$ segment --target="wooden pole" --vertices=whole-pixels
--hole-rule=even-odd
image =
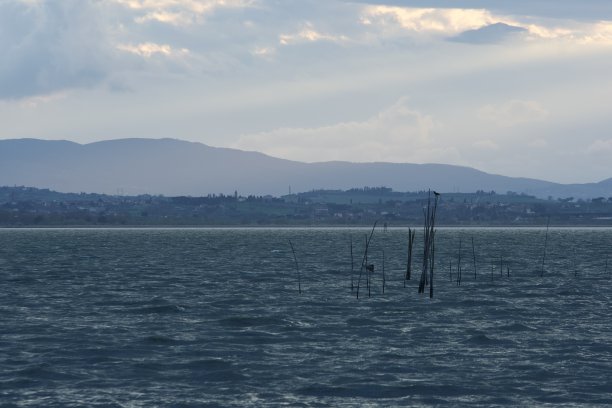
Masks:
[[[432,236],[432,249],[431,256],[430,277],[430,298],[433,298],[434,288],[433,274],[434,270],[434,266],[435,248],[435,241]],[[431,233],[435,235],[435,232]]]
[[[415,237],[416,230],[412,231],[409,227],[408,253],[407,265],[406,272],[404,282],[404,288],[406,285],[406,280],[411,280],[412,263],[413,253],[413,248]]]
[[[360,283],[361,281],[363,270],[367,263],[367,256],[368,248],[374,232],[375,228],[377,224],[378,220],[376,220],[371,231],[369,238],[368,238],[366,234],[366,245],[363,259],[362,260],[361,268],[360,269],[360,273],[357,285],[356,297],[359,298]]]
[[[354,264],[353,249],[352,236],[350,236],[350,247],[351,267],[351,292],[353,292],[354,288]]]
[[[456,283],[458,287],[459,285],[460,287],[462,278],[461,263],[461,254],[462,242],[462,238],[460,237],[458,253],[457,270],[457,281]]]
[[[383,248],[382,253],[382,292],[384,295],[385,291],[386,278],[385,275],[385,252]]]
[[[289,243],[291,247],[295,263],[298,281],[298,293],[301,294],[301,279],[299,269],[298,262],[294,248],[293,244],[292,243],[290,239],[289,242]]]
[[[471,239],[472,245],[473,258],[474,272],[474,278],[476,281],[477,277],[477,272],[476,259],[475,250],[474,239],[472,235]]]
[[[541,275],[543,278],[546,253],[547,246],[548,234],[549,230],[550,216],[547,219],[547,225],[543,253],[541,269]]]

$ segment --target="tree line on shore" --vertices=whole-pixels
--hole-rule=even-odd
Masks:
[[[369,225],[378,218],[390,226],[404,226],[420,219],[427,200],[427,191],[397,192],[385,187],[369,187],[346,190],[316,190],[279,197],[265,196],[242,196],[236,191],[232,194],[210,194],[193,197],[186,196],[172,197],[144,195],[130,196],[58,192],[28,187],[0,187],[0,226],[9,226],[132,225],[136,226],[159,225],[337,225]],[[549,219],[553,225],[587,225],[612,226],[612,198],[599,197],[588,200],[576,200],[572,198],[542,199],[533,196],[511,192],[503,193],[479,191],[472,193],[445,193],[440,203],[441,212],[437,225],[514,225],[518,226],[545,225]]]

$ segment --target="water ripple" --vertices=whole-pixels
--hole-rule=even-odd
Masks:
[[[349,238],[352,234],[357,255],[366,230],[287,229],[237,230],[151,230],[0,230],[0,405],[10,407],[90,407],[397,406],[612,406],[612,328],[609,317],[612,300],[612,273],[603,266],[612,245],[612,230],[551,230],[544,277],[541,270],[542,230],[460,229],[438,231],[436,246],[435,298],[417,295],[417,279],[403,283],[407,231],[376,232],[369,260],[377,265],[368,290],[366,278],[362,276],[359,300],[351,289]],[[475,279],[470,247],[464,255],[462,285],[455,282],[458,239],[474,236],[478,261]],[[300,264],[302,295],[298,294],[297,277],[288,238],[293,241]],[[386,282],[383,294],[381,268],[383,247],[385,251]],[[507,264],[500,274],[500,253]],[[580,251],[574,251],[574,242],[580,242]]]

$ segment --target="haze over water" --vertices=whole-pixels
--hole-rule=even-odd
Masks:
[[[426,405],[599,406],[612,403],[612,329],[610,325],[612,260],[606,270],[606,261],[612,249],[612,229],[550,229],[544,275],[540,276],[545,229],[438,229],[434,299],[417,295],[422,235],[417,234],[413,279],[403,288],[408,231],[401,229],[375,232],[369,258],[376,266],[370,298],[362,280],[359,301],[351,291],[350,237],[355,244],[355,284],[367,229],[161,229],[139,230],[52,229],[46,230],[0,230],[0,395],[5,406],[69,407],[74,406],[148,407],[155,406],[371,406]],[[300,265],[303,294],[297,294],[297,279],[288,239],[292,239]],[[457,250],[462,239],[463,282],[456,286]],[[474,237],[478,271],[475,279],[470,238]],[[382,295],[382,249],[385,253],[386,289]]]

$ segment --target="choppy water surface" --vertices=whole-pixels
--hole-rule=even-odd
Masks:
[[[599,406],[612,403],[612,258],[606,270],[606,258],[612,251],[612,230],[550,230],[544,276],[540,276],[545,230],[439,229],[436,244],[435,297],[418,296],[416,276],[403,288],[407,230],[376,231],[369,256],[376,268],[370,296],[362,283],[359,301],[351,292],[349,242],[354,239],[356,270],[360,264],[367,229],[326,230],[293,229],[233,230],[0,230],[0,406],[111,406],[138,407],[167,406],[286,406],[509,405]],[[288,239],[293,241],[301,268],[303,294],[298,296],[296,273]],[[462,239],[463,279],[460,288],[455,284],[458,240]],[[386,289],[382,295],[382,250],[385,254]],[[471,237],[475,240],[477,273],[474,277]],[[419,265],[421,236],[417,235],[416,271]],[[453,281],[448,274],[450,261],[453,265]]]

